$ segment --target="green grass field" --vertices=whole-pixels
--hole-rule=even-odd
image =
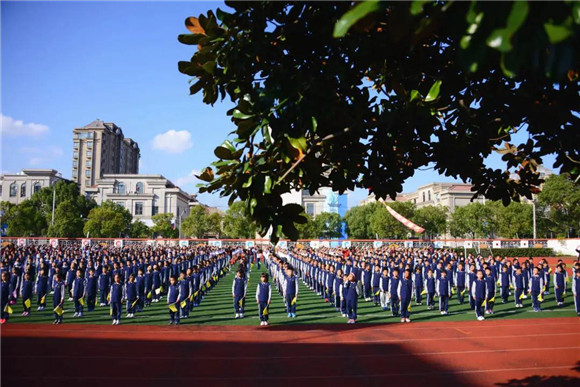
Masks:
[[[194,308],[188,319],[182,319],[181,324],[218,325],[259,325],[258,310],[255,300],[255,291],[261,273],[255,267],[251,273],[248,288],[248,294],[244,319],[234,319],[233,301],[231,294],[231,287],[234,274],[233,270],[227,273],[204,299],[199,307]],[[297,317],[292,319],[286,317],[283,299],[272,286],[272,303],[270,309],[270,324],[287,324],[346,323],[346,319],[316,294],[301,283],[297,305]],[[542,304],[543,311],[539,313],[533,312],[530,299],[524,300],[524,308],[515,309],[512,296],[508,304],[502,304],[498,293],[494,310],[495,314],[485,318],[494,319],[506,319],[552,317],[569,317],[576,316],[572,297],[569,291],[563,307],[556,307],[553,293],[544,297],[545,301]],[[475,320],[475,315],[467,303],[460,305],[454,298],[450,303],[448,316],[441,316],[438,310],[427,310],[425,303],[421,306],[412,305],[411,316],[412,321],[452,321]],[[157,325],[169,323],[168,308],[163,298],[159,303],[154,303],[132,319],[125,318],[126,312],[122,315],[121,324]],[[9,319],[9,323],[53,323],[52,302],[50,294],[47,298],[47,308],[43,311],[36,311],[36,298],[33,302],[31,314],[22,318],[22,304],[21,299],[13,308],[14,312]],[[72,302],[65,301],[64,323],[110,324],[111,320],[108,307],[98,307],[92,312],[86,312],[83,318],[73,318],[74,306]],[[399,318],[393,317],[372,302],[360,301],[358,309],[359,318],[357,323],[389,323],[400,322]]]

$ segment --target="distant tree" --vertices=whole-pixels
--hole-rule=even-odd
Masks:
[[[84,224],[83,213],[85,208],[81,208],[82,204],[79,205],[80,200],[72,198],[74,199],[66,199],[59,204],[55,211],[54,224],[50,224],[48,228],[48,236],[55,237],[82,237]]]
[[[88,233],[90,237],[97,238],[111,238],[123,236],[127,233],[131,224],[132,216],[128,210],[121,206],[110,201],[105,201],[102,205],[94,208],[89,213],[88,218],[84,226],[84,235]]]
[[[494,219],[492,223],[496,226],[495,232],[496,236],[500,236],[506,238],[514,238],[531,237],[533,233],[533,216],[532,205],[529,203],[525,203],[511,202],[508,206],[504,206],[501,202],[497,202],[487,201],[485,205],[491,209]]]
[[[474,202],[468,204],[468,205],[456,208],[452,215],[449,227],[451,235],[455,237],[463,237],[467,236],[475,238],[476,237],[490,237],[492,233],[497,227],[493,210],[490,206],[478,202]]]
[[[209,214],[207,218],[208,219],[209,229],[208,231],[211,233],[219,236],[222,232],[223,215],[219,212],[214,212],[210,214]]]
[[[345,215],[345,220],[347,227],[347,233],[349,238],[366,239],[374,238],[374,237],[370,230],[370,218],[378,206],[382,206],[382,204],[375,202],[376,203],[371,203],[361,206],[355,206],[348,210]]]
[[[158,236],[165,238],[177,238],[179,235],[179,229],[175,228],[172,222],[175,214],[169,213],[161,213],[153,216],[152,220],[154,224],[150,230]]]
[[[300,239],[317,239],[321,237],[322,231],[320,228],[320,223],[315,221],[313,217],[308,214],[304,214],[304,217],[308,220],[302,224],[298,224],[296,228],[297,228]]]
[[[210,231],[212,227],[207,210],[204,206],[199,205],[193,207],[190,212],[187,218],[183,219],[181,226],[182,234],[187,237],[193,236],[197,238],[204,238]]]
[[[7,234],[10,236],[45,236],[47,232],[48,226],[45,216],[39,207],[37,202],[30,200],[25,200],[16,206],[6,206],[7,210],[3,217],[7,223]]]
[[[447,230],[448,208],[441,206],[433,206],[429,205],[416,210],[412,218],[412,221],[425,229],[425,233],[428,237],[432,238],[436,236],[445,234]]]
[[[544,233],[551,234],[560,237],[576,237],[580,235],[580,187],[576,184],[566,175],[553,175],[547,178],[541,192],[537,196],[538,205],[537,214],[540,219]]]
[[[227,210],[223,220],[223,231],[225,235],[231,238],[244,238],[251,239],[255,237],[256,233],[256,228],[250,217],[250,215],[247,203],[240,201],[238,201],[231,204]]]
[[[318,237],[327,238],[339,238],[342,234],[342,230],[343,220],[338,213],[323,212],[317,215],[314,219],[315,228],[319,233]]]
[[[151,237],[152,232],[151,231],[151,230],[145,223],[140,220],[134,220],[129,227],[129,236],[132,238],[146,238]]]

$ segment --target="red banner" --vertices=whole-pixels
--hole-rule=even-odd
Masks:
[[[396,219],[408,228],[418,233],[422,233],[425,229],[415,224],[403,216],[398,213],[393,209],[389,206],[387,205],[383,202],[389,213]]]

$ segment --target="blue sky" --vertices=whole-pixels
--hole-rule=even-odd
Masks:
[[[203,104],[200,95],[188,96],[188,77],[177,71],[177,61],[188,59],[193,53],[192,48],[177,42],[177,34],[186,33],[184,19],[218,7],[228,9],[222,2],[3,2],[1,6],[1,73],[2,153],[0,169],[5,172],[17,172],[24,168],[52,168],[71,178],[72,129],[86,125],[97,118],[122,126],[125,136],[137,140],[141,149],[141,173],[163,174],[189,192],[197,192],[195,180],[192,175],[214,160],[213,150],[235,128],[225,113],[232,104],[219,102],[213,107]],[[404,192],[414,191],[418,186],[434,181],[455,181],[431,171],[419,171],[404,186]],[[215,195],[202,194],[199,199],[204,203],[225,209],[227,200]],[[349,194],[349,208],[368,195],[364,189]]]

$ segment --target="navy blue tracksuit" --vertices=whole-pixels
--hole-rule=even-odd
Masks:
[[[413,283],[411,279],[402,278],[399,283],[398,290],[398,294],[400,301],[400,313],[402,318],[409,318],[410,315],[409,308],[411,302]]]

